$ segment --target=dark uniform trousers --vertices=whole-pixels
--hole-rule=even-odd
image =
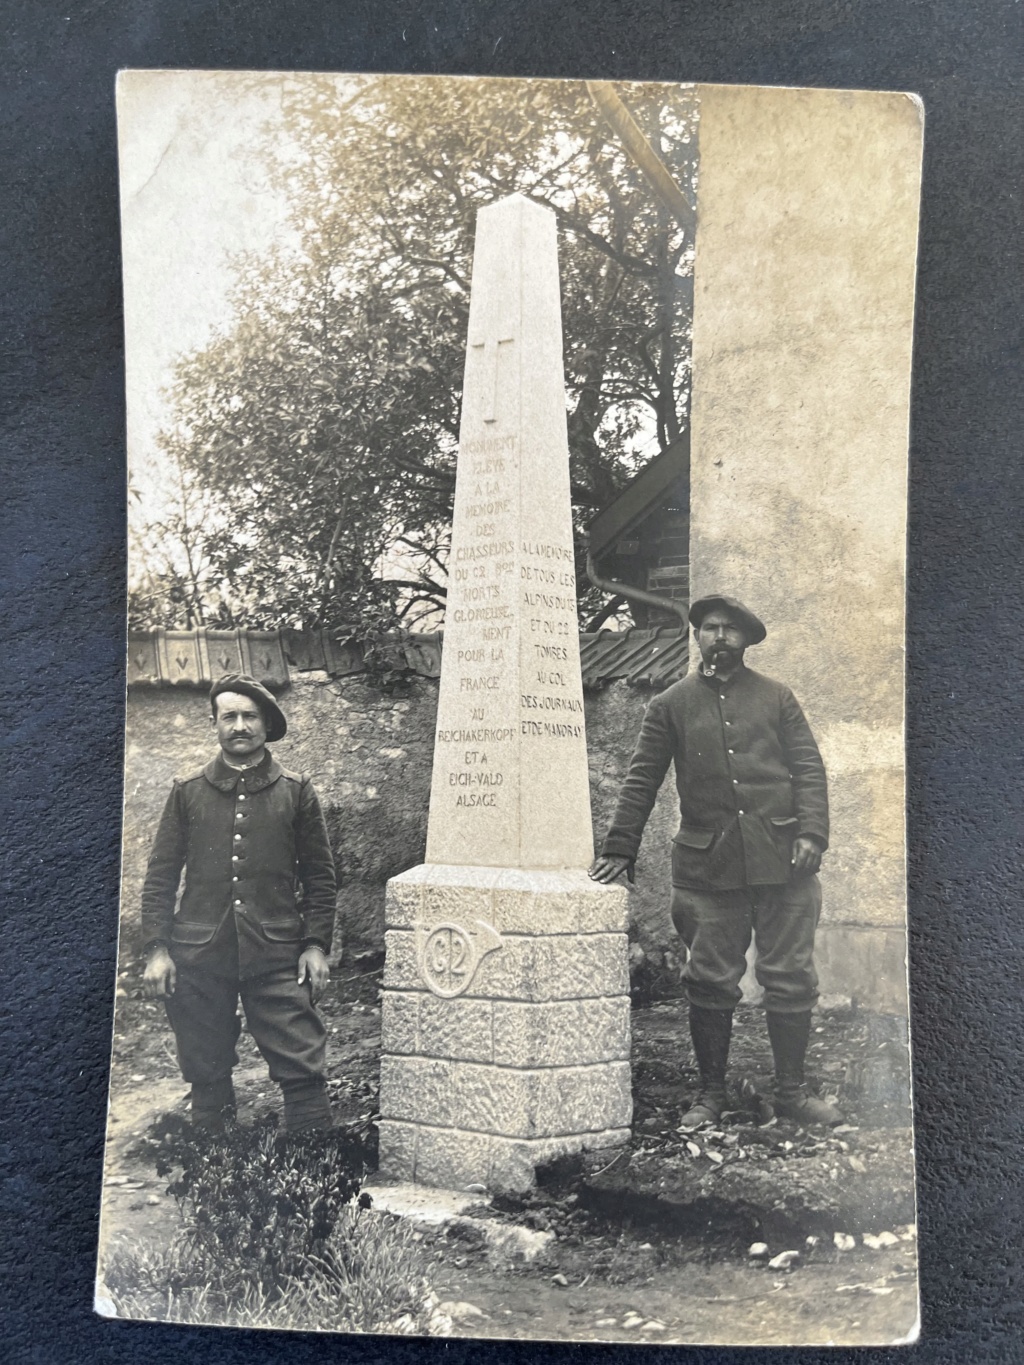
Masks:
[[[242,1028],[237,1009],[240,998],[249,1030],[267,1064],[271,1079],[278,1083],[323,1081],[326,1057],[326,1029],[312,1003],[310,982],[298,983],[295,966],[239,979],[237,937],[233,915],[226,916],[200,968],[177,962],[175,991],[166,1001],[167,1014],[175,1035],[179,1063],[184,1079],[192,1085],[211,1085],[227,1080],[238,1061],[236,1046]]]
[[[313,1006],[309,982],[297,983],[297,966],[303,949],[313,944],[330,953],[335,912],[336,881],[326,822],[309,779],[281,767],[268,750],[255,769],[231,770],[219,754],[204,769],[174,782],[155,838],[142,895],[143,942],[165,944],[176,966],[175,991],[165,1002],[184,1078],[193,1086],[193,1114],[228,1107],[240,1025],[236,1010],[241,999],[249,1029],[284,1097],[286,1126],[298,1129],[325,1120],[325,1028]],[[186,877],[179,904],[177,895],[183,869]]]
[[[764,992],[764,1008],[770,1012],[795,1013],[810,1010],[818,998],[818,979],[813,960],[815,933],[823,901],[817,875],[801,875],[784,884],[755,886],[719,891],[673,887],[671,909],[673,922],[689,953],[683,976],[690,1004],[705,1008],[733,1010],[742,998],[740,983],[746,967],[746,953],[753,936],[757,952],[754,973]]]

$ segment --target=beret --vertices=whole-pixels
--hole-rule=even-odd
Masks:
[[[225,692],[232,692],[247,696],[256,702],[262,710],[267,728],[267,741],[271,742],[281,739],[287,732],[287,721],[272,693],[252,676],[243,674],[235,673],[224,675],[211,686],[210,697],[211,708],[215,710],[214,704],[217,696]]]
[[[697,600],[691,604],[688,615],[691,624],[698,630],[704,618],[714,608],[724,608],[741,620],[750,645],[758,644],[766,638],[767,630],[761,620],[741,602],[737,599],[721,595],[710,595]]]

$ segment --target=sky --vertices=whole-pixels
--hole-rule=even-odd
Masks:
[[[126,335],[127,431],[129,474],[135,493],[129,515],[136,525],[159,514],[165,498],[165,485],[154,441],[169,412],[163,395],[178,357],[200,347],[230,320],[231,258],[240,251],[266,253],[289,240],[286,199],[263,176],[258,151],[271,138],[281,138],[280,81],[262,74],[204,71],[122,71],[117,92]]]

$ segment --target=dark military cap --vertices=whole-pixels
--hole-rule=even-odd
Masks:
[[[761,620],[742,603],[736,599],[720,595],[712,595],[700,599],[692,603],[689,610],[688,619],[695,629],[699,628],[705,616],[712,610],[718,608],[726,609],[741,621],[749,645],[758,644],[766,638],[767,630]]]
[[[215,698],[223,692],[232,692],[247,696],[256,702],[262,711],[267,729],[267,741],[271,742],[283,738],[287,730],[287,721],[276,700],[270,691],[249,674],[226,674],[213,684],[210,693],[211,708],[215,713]]]

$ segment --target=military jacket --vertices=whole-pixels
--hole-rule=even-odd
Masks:
[[[143,942],[166,942],[175,961],[216,969],[225,944],[235,948],[228,920],[235,922],[238,972],[244,978],[296,964],[302,948],[314,943],[331,951],[336,891],[334,862],[319,801],[309,779],[282,767],[268,751],[257,768],[239,771],[228,766],[219,755],[199,771],[174,782],[159,824],[147,869],[142,897]],[[183,869],[185,886],[175,909]]]
[[[799,703],[787,687],[742,665],[728,682],[694,671],[653,699],[649,705],[602,853],[636,858],[645,824],[670,763],[674,763],[681,822],[672,846],[673,885],[708,890],[736,889],[749,885],[786,883],[791,875],[792,842],[797,835],[813,836],[827,847],[829,830],[826,774],[820,753]]]

